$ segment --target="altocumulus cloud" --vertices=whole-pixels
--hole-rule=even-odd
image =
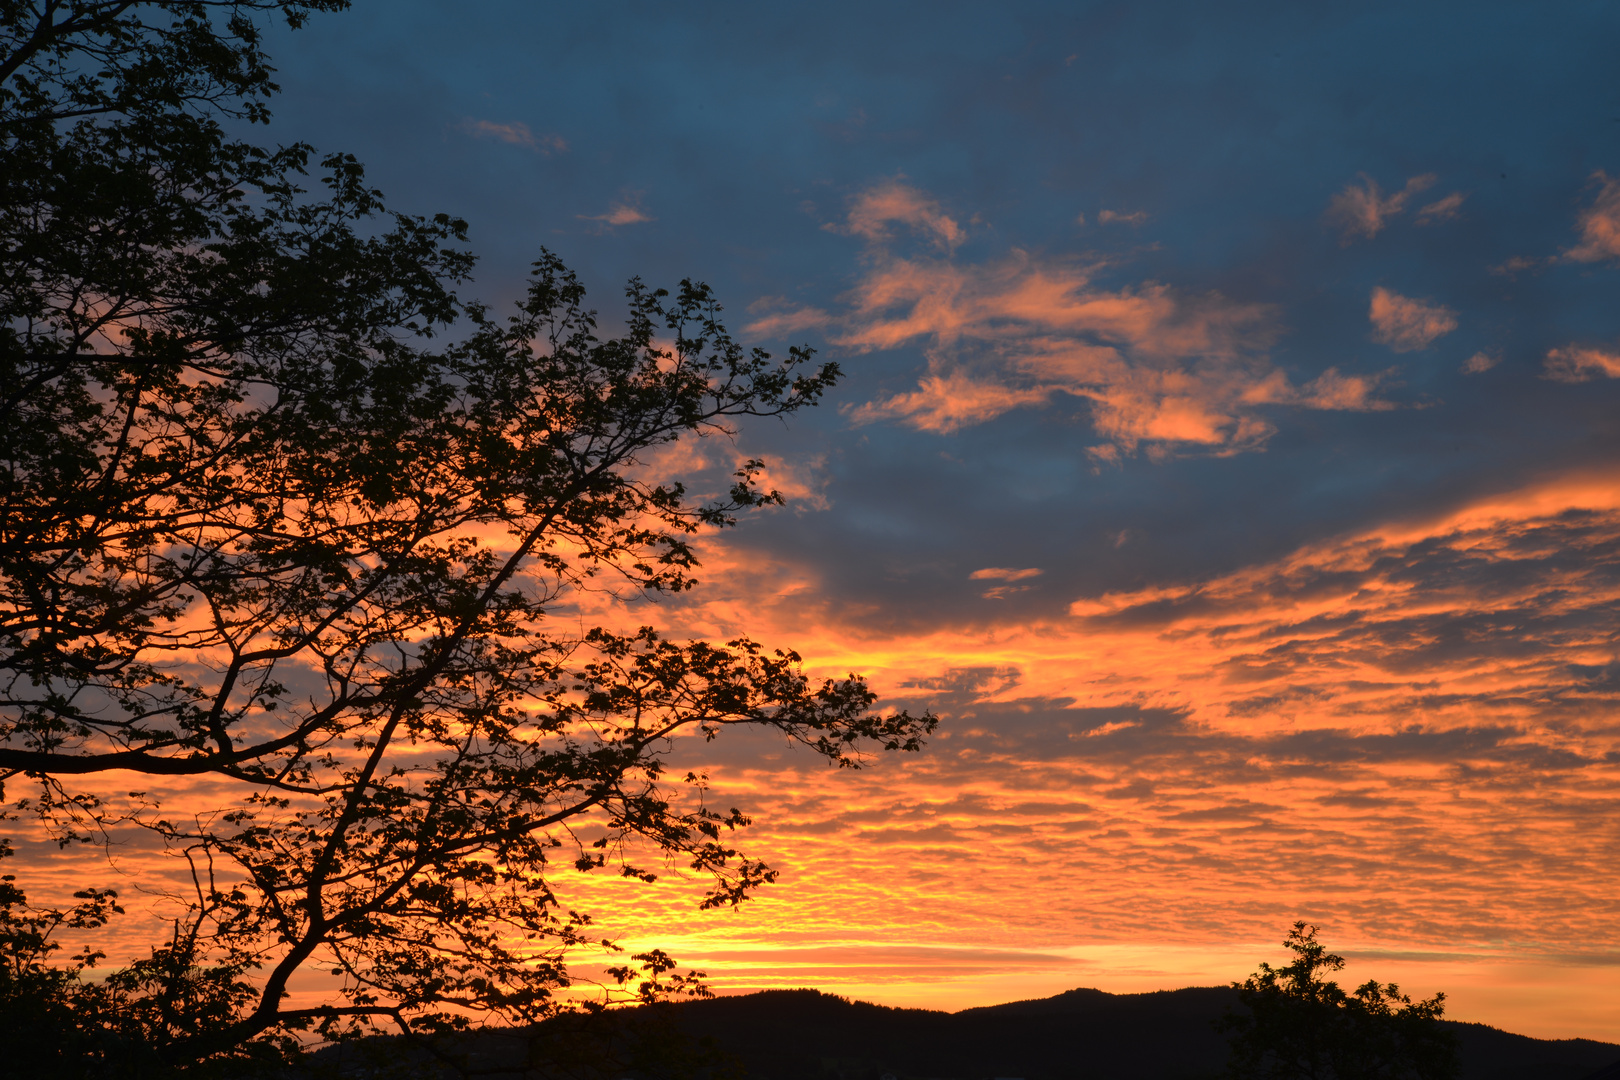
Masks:
[[[859,655],[888,701],[933,705],[948,718],[930,753],[854,785],[763,745],[691,746],[711,770],[717,798],[747,800],[787,871],[796,911],[838,910],[843,933],[901,940],[930,924],[982,943],[1067,940],[1076,924],[1105,937],[1260,934],[1306,910],[1350,935],[1470,948],[1510,939],[1522,948],[1560,949],[1576,931],[1597,950],[1620,949],[1613,922],[1593,921],[1591,912],[1611,909],[1609,861],[1620,834],[1615,791],[1620,784],[1620,664],[1620,474],[1569,475],[1478,500],[1430,519],[1395,521],[1303,546],[1283,557],[1210,578],[1078,598],[1067,619],[950,626],[892,642],[859,628],[860,616],[756,588],[743,565],[728,568],[722,590],[764,599],[750,607],[723,597],[684,616],[722,630],[774,633],[789,625],[832,674]],[[1036,579],[1031,567],[984,567],[973,578],[1008,585]]]
[[[1493,272],[1510,274],[1565,263],[1592,263],[1620,259],[1620,178],[1611,178],[1603,169],[1592,174],[1589,185],[1597,189],[1590,203],[1578,212],[1575,225],[1580,240],[1557,255],[1538,257],[1515,255],[1493,268]]]
[[[1599,189],[1593,203],[1581,213],[1578,222],[1581,239],[1579,244],[1564,253],[1564,258],[1581,263],[1620,258],[1620,178],[1611,178],[1600,170],[1592,178]]]
[[[1342,243],[1347,245],[1358,238],[1371,239],[1384,229],[1391,219],[1403,213],[1416,195],[1434,185],[1438,179],[1437,175],[1430,173],[1410,178],[1401,190],[1386,196],[1375,179],[1363,174],[1330,199],[1325,217],[1329,224],[1339,229]],[[1420,208],[1416,220],[1419,225],[1436,224],[1456,217],[1465,198],[1462,193],[1453,193]]]
[[[1620,378],[1620,351],[1593,347],[1569,346],[1550,350],[1545,358],[1544,371],[1548,378],[1562,382],[1583,382],[1599,376]]]
[[[942,435],[996,418],[1014,409],[1050,405],[1063,395],[1088,401],[1092,424],[1103,441],[1090,452],[1106,461],[1143,449],[1155,457],[1195,451],[1223,455],[1257,447],[1275,430],[1264,411],[1271,406],[1360,411],[1389,407],[1375,395],[1378,379],[1329,370],[1298,386],[1265,355],[1278,333],[1276,312],[1268,305],[1236,302],[1214,292],[1194,296],[1153,280],[1109,288],[1101,279],[1116,268],[1109,261],[1049,258],[1017,248],[976,262],[957,257],[968,231],[929,194],[893,179],[857,195],[837,231],[864,240],[863,272],[837,316],[815,309],[765,309],[748,330],[759,333],[823,324],[838,345],[863,351],[921,345],[928,364],[916,387],[859,405],[849,413],[858,424],[889,420]]]
[[[991,586],[980,595],[985,599],[1003,599],[1016,592],[1026,591],[1033,586],[1026,584],[1022,585],[1016,584],[1040,576],[1045,572],[1039,568],[1011,568],[989,567],[973,571],[969,576],[970,580],[985,581],[1000,581],[1004,584]]]
[[[1375,287],[1372,292],[1369,307],[1369,319],[1373,326],[1373,339],[1397,352],[1422,350],[1458,327],[1457,312],[1442,305],[1406,297],[1382,287]]]

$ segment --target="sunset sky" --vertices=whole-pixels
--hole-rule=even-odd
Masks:
[[[1344,976],[1448,993],[1449,1015],[1543,1036],[1620,1039],[1620,70],[1620,7],[1607,3],[536,4],[358,0],[353,10],[270,40],[283,89],[268,136],[357,154],[397,210],[465,216],[482,260],[472,295],[509,304],[543,244],[579,271],[609,325],[626,278],[712,284],[738,337],[776,352],[809,343],[847,375],[819,410],[678,450],[656,465],[701,487],[756,454],[790,502],[703,542],[702,587],[633,615],[683,637],[749,636],[800,652],[816,674],[864,673],[887,705],[936,709],[944,722],[928,750],[852,774],[758,737],[708,747],[717,800],[755,815],[749,849],[782,870],[782,882],[738,912],[697,916],[685,885],[590,887],[607,923],[707,970],[720,991],[807,985],[882,1002],[953,1009],[1092,986],[1121,991],[1228,982],[1281,955],[1284,931],[1302,917],[1352,961]]]

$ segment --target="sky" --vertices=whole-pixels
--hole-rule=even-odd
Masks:
[[[1620,1039],[1620,65],[1620,7],[1612,3],[579,4],[357,0],[354,10],[269,39],[283,89],[267,138],[355,153],[397,210],[464,216],[482,263],[467,294],[508,305],[543,245],[579,271],[609,326],[626,280],[709,282],[740,339],[778,352],[808,343],[846,375],[815,411],[686,447],[657,464],[700,484],[757,455],[789,503],[703,541],[700,589],[635,613],[681,637],[749,636],[800,652],[816,675],[865,674],[888,706],[937,709],[944,722],[928,750],[852,774],[755,736],[711,744],[716,793],[754,815],[750,849],[782,870],[782,881],[736,913],[698,915],[686,884],[579,886],[629,942],[661,943],[728,992],[801,984],[887,1003],[953,1009],[1094,986],[1120,992],[1239,980],[1302,918],[1352,961],[1344,976],[1448,993],[1448,1014],[1542,1036]]]

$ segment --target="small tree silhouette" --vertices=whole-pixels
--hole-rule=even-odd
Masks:
[[[1234,1080],[1452,1080],[1460,1065],[1455,1037],[1442,1024],[1444,993],[1415,1002],[1395,985],[1369,981],[1349,993],[1323,975],[1341,970],[1346,962],[1316,940],[1317,927],[1298,920],[1283,944],[1295,954],[1292,963],[1277,969],[1262,961],[1257,972],[1241,983],[1233,984],[1248,1015],[1229,1012],[1216,1025],[1230,1034],[1229,1076]]]

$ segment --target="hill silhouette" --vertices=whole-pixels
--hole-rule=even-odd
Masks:
[[[451,1052],[485,1080],[548,1080],[555,1076],[645,1080],[672,1075],[754,1080],[981,1080],[988,1077],[1033,1080],[1214,1080],[1224,1069],[1227,1047],[1212,1021],[1239,1005],[1236,993],[1227,987],[1202,987],[1140,994],[1111,994],[1097,989],[1076,989],[1051,997],[948,1013],[861,1003],[814,990],[769,991],[625,1011],[583,1020],[552,1021],[527,1031],[485,1032],[458,1045]],[[1446,1021],[1461,1042],[1462,1080],[1599,1080],[1620,1080],[1620,1045],[1583,1039],[1541,1040],[1478,1024]],[[711,1064],[682,1074],[637,1061],[636,1054],[600,1053],[590,1047],[637,1043],[686,1047]],[[575,1063],[557,1072],[541,1065],[561,1047],[573,1047]],[[412,1076],[434,1076],[434,1070],[425,1059]]]
[[[1027,1080],[1191,1080],[1219,1075],[1226,1061],[1227,1039],[1213,1029],[1213,1021],[1239,1002],[1228,987],[1205,987],[1116,996],[1097,989],[1076,989],[1052,997],[947,1013],[871,1005],[813,991],[774,991],[679,1005],[681,1027],[693,1035],[710,1037],[739,1057],[750,1075],[775,1080],[879,1080],[880,1076],[956,1078],[1023,1077]],[[1583,1080],[1597,1070],[1620,1063],[1620,1045],[1587,1040],[1540,1040],[1473,1023],[1447,1022],[1460,1040],[1464,1080]]]

